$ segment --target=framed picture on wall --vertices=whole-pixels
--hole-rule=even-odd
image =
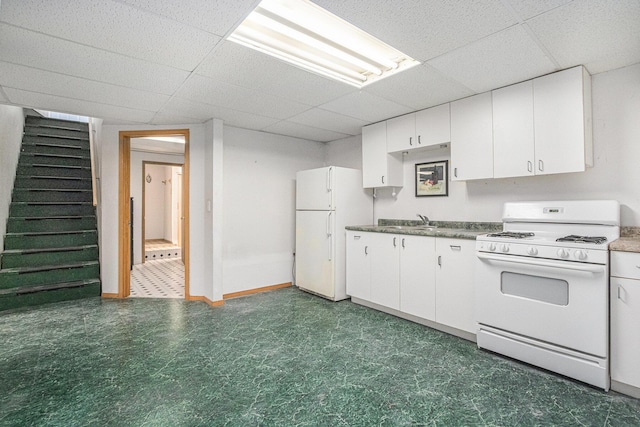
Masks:
[[[417,164],[415,166],[415,197],[434,196],[448,196],[448,160],[443,161]]]

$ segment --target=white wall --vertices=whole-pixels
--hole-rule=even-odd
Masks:
[[[169,203],[166,209],[166,215],[168,215],[168,221],[170,221],[168,230],[165,223],[165,239],[172,242],[175,245],[181,245],[178,238],[178,228],[181,224],[179,205],[181,203],[182,191],[180,183],[180,179],[182,176],[182,167],[170,167],[170,177],[171,183],[169,193],[170,196]]]
[[[592,78],[593,98],[594,166],[583,173],[562,174],[545,176],[460,182],[450,182],[449,197],[426,197],[418,198],[414,196],[414,167],[415,163],[450,160],[449,149],[443,149],[405,156],[404,165],[404,188],[398,192],[397,199],[391,198],[391,190],[379,190],[375,205],[375,220],[382,218],[415,219],[417,213],[424,214],[435,220],[488,221],[500,221],[504,201],[543,200],[614,199],[621,203],[621,220],[623,226],[640,226],[640,95],[640,63],[632,66],[596,75]],[[345,147],[346,153],[353,153],[356,142],[343,140],[331,142],[327,163],[338,163],[342,158],[338,147],[346,142],[351,147]],[[344,166],[357,167],[356,162],[351,158],[351,165]]]
[[[224,221],[223,236],[223,276],[224,294],[278,284],[292,281],[292,266],[295,241],[295,173],[300,170],[324,166],[326,144],[225,126],[224,131],[224,196],[223,213]]]
[[[166,185],[161,182],[166,180],[166,166],[147,164],[144,169],[145,178],[147,176],[152,177],[151,183],[144,181],[145,215],[144,222],[145,233],[144,240],[159,239],[163,239],[165,230],[165,215]]]
[[[205,286],[211,286],[211,279],[204,276],[204,258],[202,254],[204,247],[204,238],[203,234],[204,224],[204,181],[197,178],[205,176],[204,150],[205,138],[203,125],[186,125],[160,126],[146,125],[138,126],[102,125],[102,135],[99,145],[101,164],[101,208],[102,222],[101,237],[102,241],[101,252],[102,257],[101,272],[104,293],[118,293],[118,158],[119,132],[124,130],[190,129],[190,186],[190,231],[189,235],[191,252],[190,267],[190,295],[195,296],[204,295]],[[131,171],[133,177],[134,164],[132,158]]]
[[[325,166],[335,166],[344,167],[362,170],[362,140],[361,135],[350,137],[330,142],[326,144]]]
[[[4,238],[6,230],[6,221],[8,217],[17,163],[19,158],[20,151],[24,126],[24,116],[23,109],[19,107],[4,105],[0,105],[0,211],[0,252],[4,250]]]
[[[184,155],[177,155],[154,153],[139,151],[131,151],[130,188],[130,194],[134,199],[134,264],[138,264],[142,263],[142,184],[144,182],[142,163],[146,161],[171,163],[182,164],[184,161]],[[164,180],[164,166],[157,166],[163,170],[162,177],[153,175],[152,184],[163,192],[164,186],[160,181]],[[161,217],[160,222],[160,231],[154,232],[161,237],[146,237],[149,238],[164,238],[163,220]],[[150,216],[153,223],[154,215],[153,213],[156,208],[152,208]],[[147,165],[147,168],[152,167],[158,165]],[[150,213],[146,213],[148,217]],[[146,224],[146,228],[150,224]]]

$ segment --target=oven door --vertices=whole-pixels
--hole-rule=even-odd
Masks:
[[[603,358],[608,357],[608,266],[582,263],[478,252],[476,279],[476,313],[479,329],[484,325],[564,348]]]

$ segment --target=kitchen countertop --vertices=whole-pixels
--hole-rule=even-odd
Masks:
[[[621,232],[621,237],[613,242],[609,244],[609,250],[614,251],[633,252],[640,253],[640,227],[622,227]]]
[[[424,236],[453,238],[474,240],[479,235],[502,230],[502,223],[482,222],[462,222],[440,221],[431,221],[429,225],[435,227],[430,229],[418,229],[410,227],[422,226],[421,221],[394,220],[380,219],[377,226],[372,225],[356,226],[347,226],[346,230],[369,232],[374,232],[396,234]],[[410,228],[392,228],[398,226]]]

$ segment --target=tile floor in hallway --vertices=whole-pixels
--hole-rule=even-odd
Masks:
[[[145,263],[134,265],[131,275],[130,286],[130,297],[135,298],[184,298],[185,287],[184,266],[180,258],[174,258],[172,259],[167,259],[147,261]]]
[[[220,307],[174,299],[85,300],[54,304],[19,312],[0,314],[0,425],[193,426],[391,426],[414,425],[459,426],[640,426],[640,401],[612,392],[608,393],[477,349],[474,343],[344,301],[335,304],[292,288],[285,289],[228,300]]]

